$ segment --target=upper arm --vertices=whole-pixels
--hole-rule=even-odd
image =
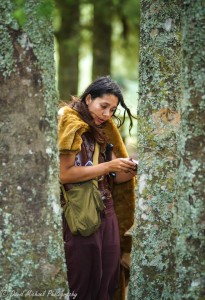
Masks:
[[[75,162],[75,154],[60,154],[60,178],[64,178],[63,177],[66,172],[70,167],[74,166]]]

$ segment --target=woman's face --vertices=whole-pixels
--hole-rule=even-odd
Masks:
[[[86,103],[88,107],[88,109],[90,113],[93,118],[96,125],[100,125],[106,121],[111,118],[115,111],[118,105],[118,99],[115,95],[109,94],[105,94],[101,97],[98,97],[93,100],[91,99],[91,95],[88,95],[86,98]]]

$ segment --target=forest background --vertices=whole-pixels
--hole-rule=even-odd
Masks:
[[[132,0],[125,1],[121,0],[90,1],[86,0],[57,0],[53,15],[53,19],[55,38],[56,51],[57,77],[59,96],[60,100],[70,100],[70,95],[80,95],[90,82],[99,76],[110,75],[122,88],[126,103],[136,117],[137,112],[138,84],[139,50],[140,20],[140,2]],[[136,135],[137,125],[135,121],[131,137],[128,133],[128,126],[127,117],[124,126],[120,129],[122,137],[127,145],[129,154],[136,158]],[[46,12],[45,2],[41,10],[42,14]],[[118,114],[122,114],[119,107]]]
[[[152,300],[167,299],[179,300],[184,299],[205,300],[205,221],[204,171],[205,153],[204,121],[205,95],[205,62],[204,58],[205,40],[205,2],[200,0],[155,0],[140,0],[140,45],[138,117],[137,148],[139,159],[135,220],[132,236],[132,249],[131,274],[128,295],[128,299]],[[0,244],[1,255],[0,270],[0,280],[1,296],[5,291],[9,297],[13,291],[19,294],[31,290],[41,293],[46,289],[56,292],[66,290],[65,267],[63,259],[59,197],[57,133],[57,122],[58,96],[56,92],[56,74],[54,62],[53,36],[50,15],[53,10],[48,0],[1,0],[0,5],[1,58],[0,62],[1,96],[1,124],[0,215],[1,219]],[[114,8],[122,9],[118,1],[110,2],[103,1],[106,14],[114,16]],[[97,35],[99,39],[97,45],[103,40],[104,53],[109,42],[101,38],[102,33]],[[93,66],[104,66],[104,63],[94,64],[98,57],[93,47]],[[55,35],[59,39],[60,22],[56,20]],[[133,53],[138,53],[137,38]],[[78,48],[81,39],[80,35],[76,35]],[[83,78],[88,77],[86,68],[85,73],[80,73]],[[119,74],[111,67],[111,75]],[[130,78],[128,65],[126,79]],[[94,3],[91,10],[95,16]],[[65,98],[72,92],[66,91]],[[73,70],[69,83],[75,74]],[[74,0],[73,5],[80,2]],[[97,14],[97,21],[101,21]],[[77,94],[81,88],[79,84]],[[66,36],[64,40],[67,45]]]

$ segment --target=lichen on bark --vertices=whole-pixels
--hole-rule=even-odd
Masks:
[[[204,213],[205,209],[204,184],[205,138],[204,134],[205,74],[204,52],[205,40],[205,3],[199,0],[195,1],[186,0],[184,1],[142,1],[140,87],[139,122],[138,134],[139,146],[139,184],[137,198],[135,230],[133,237],[131,276],[128,299],[173,299],[178,300],[185,299],[200,300],[205,299],[205,264]],[[180,41],[180,30],[182,37]]]
[[[0,4],[1,18],[1,35],[7,44],[0,44],[2,56],[0,75],[2,84],[1,89],[1,133],[3,137],[1,151],[1,222],[2,226],[1,239],[1,271],[0,276],[1,288],[5,289],[10,293],[14,290],[19,291],[26,290],[41,291],[46,289],[57,291],[67,289],[62,238],[61,233],[61,223],[59,199],[58,172],[57,127],[57,105],[58,101],[55,86],[55,75],[53,37],[51,20],[37,16],[37,7],[43,1],[25,1],[25,13],[27,17],[26,23],[20,28],[13,17],[13,12],[15,8],[14,1],[3,0]],[[39,297],[40,300],[46,297]]]
[[[148,300],[171,299],[174,288],[174,270],[173,247],[174,237],[172,231],[172,219],[173,207],[176,200],[176,170],[178,161],[177,154],[177,136],[180,118],[178,108],[178,100],[180,96],[180,47],[181,43],[180,24],[180,6],[179,1],[158,1],[142,0],[141,6],[140,64],[140,83],[138,111],[138,145],[139,167],[138,174],[139,180],[133,237],[131,272],[128,299],[139,299]]]
[[[177,197],[178,199],[174,221],[175,229],[177,233],[177,240],[175,253],[176,261],[176,290],[173,297],[177,300],[186,299],[200,300],[205,299],[205,239],[204,235],[205,229],[205,192],[204,188],[205,184],[204,173],[205,151],[205,124],[204,126],[205,114],[204,110],[205,102],[205,62],[204,58],[205,50],[205,2],[199,0],[193,1],[187,0],[183,2],[182,21],[182,97],[180,102],[181,120],[180,132],[178,142],[178,148],[180,156],[180,161],[177,179],[178,183],[178,190]]]

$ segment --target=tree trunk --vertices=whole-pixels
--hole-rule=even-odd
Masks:
[[[112,6],[109,0],[102,1],[100,0],[94,0],[94,12],[93,35],[93,59],[92,76],[95,80],[97,76],[101,76],[110,75],[111,71],[111,41],[112,29],[111,25],[112,17]]]
[[[137,195],[136,218],[133,235],[133,241],[131,271],[128,299],[154,300],[165,299],[173,299],[174,281],[174,256],[173,251],[175,238],[172,231],[172,212],[176,197],[176,172],[178,160],[177,155],[177,134],[179,126],[179,114],[177,107],[180,96],[180,52],[181,48],[180,35],[180,1],[161,1],[141,0],[141,28],[140,51],[140,83],[138,117],[138,131],[137,135],[139,164],[138,177],[139,181]]]
[[[59,29],[56,33],[58,44],[59,61],[58,68],[58,87],[61,100],[69,100],[71,95],[77,95],[78,91],[79,68],[78,65],[79,56],[80,34],[80,13],[79,0],[57,0],[56,3],[59,10],[61,21],[61,25]]]
[[[1,259],[0,290],[4,290],[8,300],[16,292],[16,299],[33,298],[33,293],[39,293],[38,300],[47,298],[49,291],[55,293],[66,288],[66,282],[64,262],[63,245],[61,234],[61,227],[59,197],[58,172],[57,129],[57,97],[55,87],[55,71],[53,55],[53,37],[50,20],[37,16],[38,6],[42,2],[34,0],[25,1],[25,12],[28,19],[21,30],[12,16],[14,10],[13,1],[3,0],[0,4],[0,9],[2,20],[0,25],[1,31],[1,68],[0,72],[1,84],[1,94],[0,98],[1,108],[1,206],[0,212],[1,216]]]
[[[204,178],[205,146],[205,127],[204,123],[205,117],[204,103],[205,97],[204,93],[205,89],[205,62],[204,58],[205,40],[205,3],[199,0],[193,1],[189,0],[184,2],[182,20],[182,99],[180,103],[181,119],[180,133],[178,146],[180,155],[180,163],[178,175],[178,202],[175,222],[176,224],[176,231],[178,235],[176,249],[176,292],[173,299],[193,299],[191,300],[205,299],[205,239],[204,235],[205,223],[205,182]]]

